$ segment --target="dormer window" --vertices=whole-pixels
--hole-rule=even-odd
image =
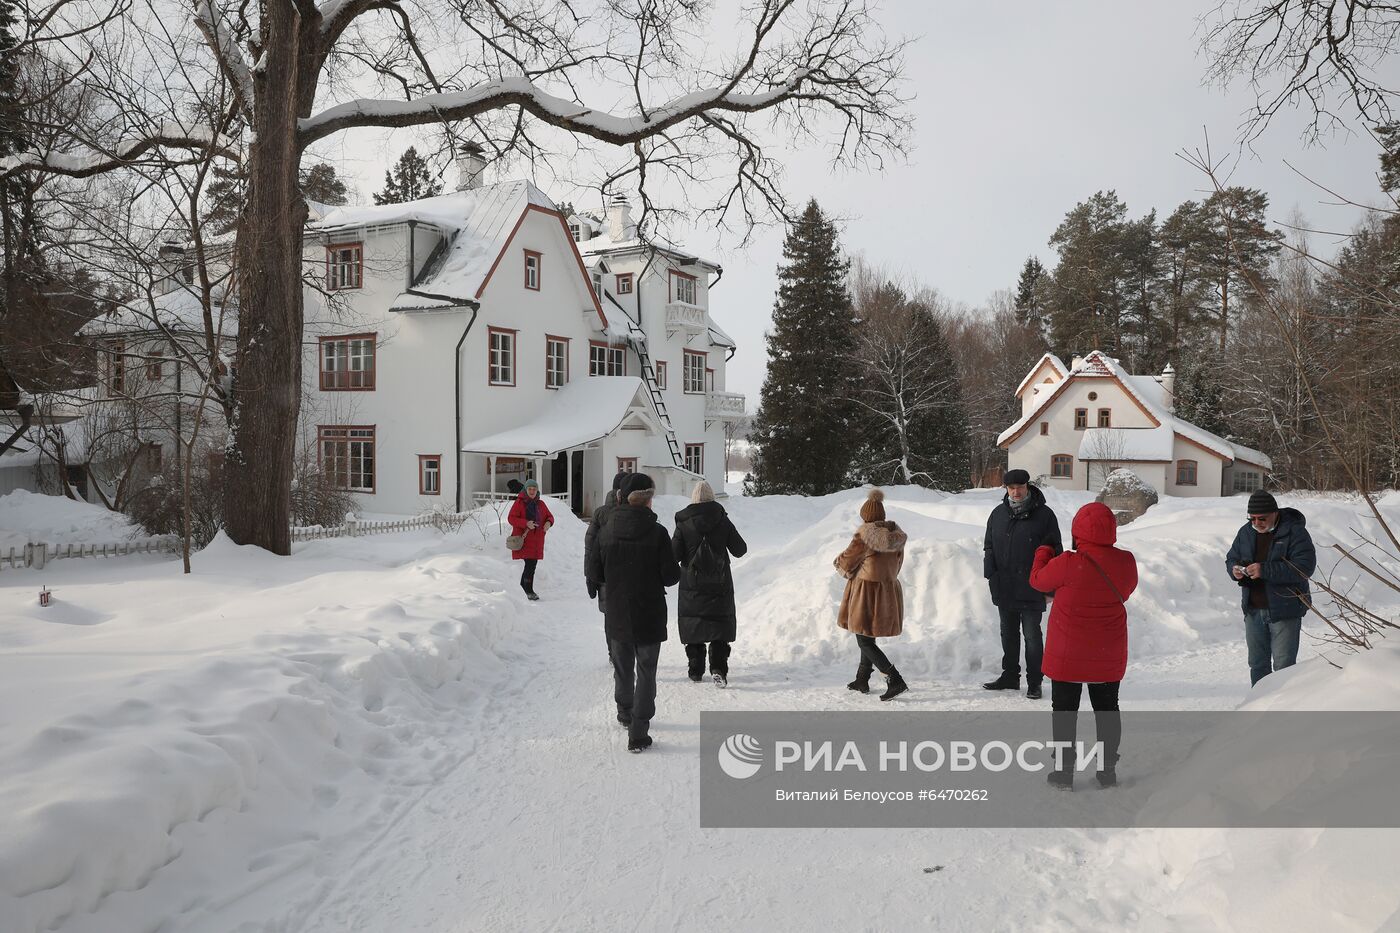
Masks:
[[[327,290],[333,291],[349,289],[359,289],[362,285],[362,267],[363,263],[362,243],[347,243],[327,247],[327,265],[326,276]]]
[[[670,301],[694,305],[696,304],[696,277],[672,270],[670,274]]]
[[[568,224],[571,237],[575,242],[579,242],[582,240],[581,231],[581,226],[578,222]]]
[[[615,278],[616,290],[619,295],[625,295],[632,294],[633,290],[633,273],[626,273],[624,274],[617,274]]]

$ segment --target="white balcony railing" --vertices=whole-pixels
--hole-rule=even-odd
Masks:
[[[665,305],[666,321],[667,328],[672,330],[681,328],[698,332],[705,330],[707,326],[705,309],[699,306],[680,302],[672,302]]]
[[[711,420],[736,420],[744,417],[746,399],[743,394],[724,392],[710,392],[706,394],[705,417]]]

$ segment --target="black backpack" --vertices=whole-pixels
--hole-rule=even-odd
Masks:
[[[695,588],[704,590],[717,589],[723,590],[726,585],[727,556],[722,549],[718,554],[706,535],[701,532],[698,545],[688,561],[686,569]]]

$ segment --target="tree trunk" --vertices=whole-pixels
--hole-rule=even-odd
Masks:
[[[265,68],[255,72],[254,142],[248,157],[249,189],[238,238],[238,335],[233,390],[235,408],[231,448],[224,467],[225,529],[235,543],[256,545],[279,555],[290,554],[290,494],[301,387],[303,308],[301,273],[303,225],[308,212],[298,190],[299,149],[297,127],[305,36],[292,3],[277,3],[264,6]]]

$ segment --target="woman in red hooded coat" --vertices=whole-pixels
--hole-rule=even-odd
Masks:
[[[525,561],[520,583],[530,601],[535,601],[539,599],[532,586],[537,562],[543,558],[545,536],[553,524],[553,517],[545,501],[539,494],[538,482],[530,478],[518,496],[509,513],[507,520],[512,530],[512,535],[524,537],[521,548],[512,552],[512,559]]]
[[[1047,628],[1042,670],[1052,681],[1053,730],[1056,741],[1073,741],[1083,685],[1087,683],[1090,702],[1095,711],[1098,738],[1104,745],[1103,767],[1097,778],[1103,787],[1116,783],[1116,766],[1121,728],[1117,693],[1126,668],[1128,641],[1125,603],[1138,585],[1136,562],[1131,552],[1114,547],[1117,524],[1113,512],[1102,503],[1092,502],[1081,508],[1072,522],[1072,549],[1055,557],[1052,547],[1043,544],[1036,552],[1030,577],[1031,586],[1054,597]],[[1050,783],[1072,790],[1073,770],[1069,766],[1049,773]]]

